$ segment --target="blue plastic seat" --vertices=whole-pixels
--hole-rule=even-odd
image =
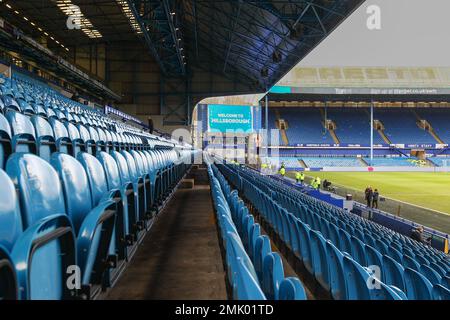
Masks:
[[[327,261],[326,244],[326,240],[320,232],[314,231],[310,231],[310,249],[312,260],[313,274],[315,278],[324,289],[328,292],[330,291],[330,283],[329,266]]]
[[[75,250],[75,238],[71,222],[65,211],[64,198],[58,176],[49,163],[32,154],[14,153],[8,160],[6,167],[8,174],[16,184],[16,187],[19,191],[19,196],[24,233],[16,242],[10,256],[16,265],[21,267],[16,268],[20,299],[67,299],[75,295],[73,289],[69,289],[66,284],[69,276],[68,267],[76,265]]]
[[[434,270],[430,267],[426,265],[421,265],[419,271],[419,272],[427,278],[433,285],[440,284],[441,284],[442,280],[442,278],[439,274],[439,273]]]
[[[143,201],[144,195],[144,191],[143,186],[138,187],[137,181],[133,181],[130,175],[128,164],[126,159],[121,153],[113,150],[110,154],[115,161],[116,162],[119,173],[122,188],[128,190],[132,189],[133,191],[134,199],[128,203],[129,208],[128,211],[128,225],[131,232],[134,236],[136,240],[139,232],[145,228],[140,221],[140,217],[144,216],[144,206],[141,202]],[[132,203],[135,209],[131,210],[130,206]]]
[[[450,290],[447,288],[441,285],[434,285],[433,288],[433,299],[436,300],[450,300]]]
[[[255,254],[253,258],[255,270],[259,279],[263,279],[263,262],[266,255],[271,252],[271,248],[270,241],[269,237],[265,235],[261,235],[256,239],[255,244]]]
[[[129,151],[121,151],[120,153],[126,161],[128,169],[129,177],[130,181],[135,185],[135,189],[138,195],[139,199],[139,210],[138,223],[143,226],[147,217],[147,191],[150,192],[152,191],[146,189],[146,187],[151,187],[144,184],[147,179],[147,175],[141,175],[138,169],[137,163],[135,159]]]
[[[299,236],[300,242],[300,257],[298,257],[302,260],[303,264],[308,271],[312,274],[313,273],[312,260],[310,248],[310,229],[308,225],[306,225],[299,220],[297,220],[296,223],[297,231]]]
[[[36,143],[35,130],[33,125],[28,117],[15,111],[9,111],[6,113],[6,117],[8,120],[11,128],[12,138],[12,152],[26,152],[30,153],[37,154],[37,148]]]
[[[279,300],[307,300],[307,296],[304,288],[302,284],[298,278],[292,277],[288,277],[283,280],[280,285],[279,290]]]
[[[405,284],[405,289],[408,299],[413,300],[431,300],[433,297],[433,286],[427,278],[417,271],[413,269],[409,268],[405,268],[404,276]]]
[[[351,236],[351,254],[354,260],[360,264],[362,266],[367,266],[366,255],[365,250],[365,246],[363,242],[357,238],[353,236]]]
[[[4,108],[4,113],[6,114],[9,110],[13,111],[20,112],[22,111],[19,105],[15,99],[10,95],[4,95],[0,98],[3,100]]]
[[[101,284],[102,277],[106,271],[110,245],[112,240],[116,214],[116,206],[114,202],[109,199],[100,200],[99,190],[91,191],[88,178],[84,168],[79,161],[69,155],[61,153],[54,153],[51,158],[51,163],[58,173],[62,182],[66,211],[72,222],[77,238],[77,245],[78,249],[77,256],[78,263],[82,271],[83,277],[82,283],[85,285],[92,284]],[[103,171],[95,173],[99,176]]]
[[[393,289],[379,281],[375,276],[370,274],[367,269],[364,268],[359,264],[348,256],[343,256],[343,263],[346,277],[347,295],[347,300],[402,300],[405,298],[404,294],[400,291]]]
[[[96,155],[97,150],[97,146],[95,141],[92,139],[88,129],[87,130],[86,126],[79,122],[76,126],[79,131],[80,135],[80,139],[84,141],[85,145],[85,151],[89,153],[89,154]]]
[[[6,118],[1,114],[0,115],[0,169],[3,169],[5,167],[7,159],[12,152],[11,139],[11,129],[9,124]]]
[[[266,296],[270,300],[279,300],[279,287],[284,278],[284,271],[282,262],[281,258],[278,253],[272,252],[267,254],[264,258],[263,263],[263,272],[262,289]]]
[[[261,229],[259,224],[258,223],[254,223],[251,227],[249,234],[248,242],[249,244],[249,248],[248,252],[250,257],[252,260],[253,261],[255,261],[255,247],[257,238],[261,235]]]
[[[14,186],[12,182],[5,172],[0,169],[0,300],[12,300],[17,298],[18,294],[17,289],[17,282],[14,263],[11,259],[10,254],[16,242],[22,234],[23,230],[19,206]]]
[[[388,285],[392,285],[398,288],[403,291],[405,291],[404,276],[404,270],[403,266],[396,261],[390,257],[384,254],[383,258],[382,277],[382,281]]]
[[[73,123],[69,122],[66,121],[64,124],[67,130],[69,138],[72,143],[72,148],[73,152],[72,154],[75,158],[78,154],[78,153],[86,151],[86,146],[85,141],[81,138],[80,133],[78,129]]]
[[[53,129],[47,121],[48,120],[36,115],[31,117],[31,121],[34,125],[37,141],[37,153],[39,156],[47,161],[50,161],[51,154],[57,151],[56,147],[56,143],[54,137]]]
[[[56,146],[58,152],[74,155],[73,145],[68,133],[68,132],[64,124],[55,117],[49,118],[49,122],[53,129]]]
[[[328,240],[326,244],[327,263],[329,268],[330,290],[331,296],[336,300],[342,300],[346,298],[346,278],[344,273],[343,260],[344,255],[342,253],[332,242]]]
[[[244,262],[241,258],[237,258],[237,264],[236,268],[237,270],[235,278],[232,286],[233,288],[233,299],[238,300],[266,300],[266,298],[260,287],[258,282],[254,278]]]

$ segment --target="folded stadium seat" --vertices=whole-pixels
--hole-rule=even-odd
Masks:
[[[292,277],[288,277],[283,280],[280,285],[279,290],[279,300],[307,300],[307,298],[305,290],[302,284],[298,278]]]
[[[0,169],[0,201],[1,205],[0,212],[0,300],[12,300],[18,297],[16,273],[15,272],[14,263],[11,259],[10,254],[17,240],[21,235],[23,231],[19,206],[17,199],[17,195],[13,183],[4,171]]]
[[[0,99],[4,100],[3,101],[4,107],[4,113],[7,114],[5,113],[9,110],[20,112],[22,111],[19,105],[15,99],[12,96],[8,95],[3,95]]]
[[[58,119],[62,122],[68,121],[68,120],[65,113],[62,110],[58,109],[54,109],[55,115],[57,118]]]
[[[54,169],[44,160],[35,155],[22,153],[15,153],[7,160],[6,171],[14,182],[19,195],[22,221],[24,232],[14,245],[11,255],[14,264],[21,267],[16,269],[19,291],[19,299],[68,299],[76,296],[74,291],[65,284],[74,282],[69,279],[74,273],[72,267],[76,265],[75,250],[75,238],[71,222],[65,211],[64,198],[58,176]]]
[[[407,297],[411,300],[429,300],[433,299],[433,295],[432,290],[433,290],[433,286],[429,280],[423,275],[417,271],[410,268],[405,268],[404,275],[405,289]]]
[[[108,191],[117,198],[120,194],[123,210],[123,218],[122,225],[124,238],[127,245],[132,245],[134,240],[134,231],[131,224],[136,219],[137,213],[137,205],[136,203],[137,199],[132,183],[123,184],[121,178],[118,165],[114,158],[109,154],[105,152],[100,152],[97,156],[104,169],[106,176]],[[121,224],[120,219],[116,223]],[[116,228],[120,231],[120,226]]]
[[[31,121],[34,126],[36,135],[37,149],[37,153],[40,157],[49,162],[51,154],[57,151],[55,139],[53,130],[51,126],[45,118],[36,115],[31,117]]]
[[[105,150],[107,153],[113,150],[113,138],[111,133],[108,129],[104,129],[105,137],[106,135],[105,146]]]
[[[56,145],[57,151],[59,152],[68,154],[73,155],[74,153],[73,144],[69,136],[67,129],[63,123],[54,117],[49,118],[49,122],[53,129]]]
[[[328,292],[331,290],[330,285],[330,280],[329,267],[327,263],[326,244],[326,240],[320,232],[310,230],[310,247],[311,257],[313,272],[312,274],[322,287]]]
[[[270,241],[269,237],[265,235],[261,235],[256,239],[254,249],[254,258],[253,258],[255,270],[259,279],[263,279],[263,264],[264,258],[267,254],[271,252],[271,248]]]
[[[92,193],[86,171],[79,161],[70,155],[59,153],[54,153],[51,158],[51,164],[56,170],[61,180],[65,203],[65,211],[72,221],[77,238],[77,262],[81,269],[82,275],[82,285],[89,286],[93,284],[101,285],[104,279],[105,273],[111,265],[107,262],[110,261],[109,249],[111,244],[115,224],[116,212],[116,203],[108,198],[101,200],[91,198],[94,196],[99,197],[97,192]],[[90,298],[90,292],[86,291],[87,297]],[[104,172],[96,172],[97,176]]]
[[[254,223],[250,230],[249,235],[248,241],[250,250],[248,251],[249,255],[253,262],[255,261],[255,249],[256,241],[259,236],[261,236],[261,228],[259,224],[258,223]],[[256,271],[256,266],[255,269]]]
[[[383,262],[381,272],[382,281],[388,285],[391,285],[396,287],[404,292],[406,292],[405,286],[405,282],[403,274],[404,274],[405,270],[403,266],[389,256],[383,255]]]
[[[346,300],[402,300],[407,297],[401,291],[390,287],[384,284],[373,276],[371,276],[367,269],[364,268],[351,258],[345,255],[343,256],[343,265],[346,278],[347,295]],[[368,287],[370,283],[373,287]]]
[[[140,152],[133,150],[129,152],[135,161],[137,171],[139,176],[142,177],[145,189],[145,201],[146,215],[146,219],[150,219],[152,216],[151,210],[154,204],[153,202],[154,186],[151,179],[150,174],[147,158]]]
[[[434,270],[430,267],[426,265],[421,265],[419,270],[418,271],[423,275],[434,285],[438,284],[442,284],[442,278],[439,274],[439,273]]]
[[[95,142],[95,149],[93,145],[92,148],[94,153],[91,153],[95,156],[98,151],[105,151],[105,148],[104,141],[101,141],[99,135],[98,131],[92,126],[90,125],[86,125],[87,128],[92,141],[89,143]]]
[[[80,123],[84,125],[88,124],[86,117],[83,115],[81,114],[79,115]]]
[[[162,193],[161,174],[161,173],[158,167],[157,160],[154,155],[152,151],[148,150],[150,151],[142,151],[142,153],[147,160],[148,170],[150,177],[151,183],[153,187],[152,192],[153,190],[152,202],[155,206],[160,205],[162,201],[161,197]]]
[[[127,186],[128,190],[130,184],[133,188],[134,196],[134,203],[135,207],[133,211],[134,215],[130,214],[128,215],[129,219],[128,222],[131,233],[137,241],[139,234],[139,232],[143,230],[144,226],[140,218],[145,215],[144,206],[144,196],[145,198],[144,187],[142,181],[132,179],[128,165],[128,161],[121,153],[116,151],[113,151],[110,153],[116,162],[118,168],[122,186]]]
[[[442,285],[434,285],[433,288],[433,299],[436,300],[450,300],[450,290]]]
[[[263,269],[262,288],[268,300],[279,300],[279,287],[284,278],[284,271],[282,261],[280,255],[275,252],[270,252],[264,257],[263,264]]]
[[[26,152],[30,153],[37,154],[37,150],[35,133],[35,129],[33,125],[28,117],[22,114],[15,111],[9,111],[6,113],[6,117],[8,120],[11,128],[12,138],[12,152]]]
[[[247,300],[251,299],[260,300],[265,300],[265,296],[261,289],[260,290],[258,279],[255,271],[250,259],[244,249],[238,236],[230,231],[226,235],[226,259],[230,285],[233,287],[233,298],[239,300]]]
[[[79,152],[85,152],[86,150],[86,145],[85,141],[81,137],[80,132],[76,126],[72,123],[65,120],[64,124],[67,130],[69,138],[72,142],[72,148],[73,152],[72,156],[76,157],[77,156]]]
[[[7,159],[12,153],[11,137],[12,135],[10,126],[7,119],[1,114],[0,115],[0,169],[3,169],[5,167]]]
[[[347,286],[346,281],[346,276],[344,272],[343,260],[344,256],[338,248],[334,246],[332,242],[328,240],[326,244],[327,263],[329,268],[330,290],[331,296],[336,300],[341,300],[346,299]]]
[[[92,138],[91,137],[90,133],[86,126],[80,123],[79,122],[76,126],[78,129],[80,134],[80,138],[84,141],[85,145],[85,151],[89,153],[89,154],[96,155],[97,151],[97,146],[96,141]]]
[[[299,236],[300,248],[300,259],[302,260],[303,264],[309,273],[313,274],[312,259],[312,255],[310,249],[310,245],[309,245],[311,241],[310,236],[310,232],[311,230],[309,226],[305,224],[298,220],[296,222],[297,231]]]
[[[52,108],[46,107],[44,107],[46,111],[46,115],[47,119],[56,118],[56,115]]]
[[[79,116],[75,113],[72,113],[72,120],[71,122],[76,125],[81,122],[81,120]]]
[[[378,266],[381,268],[383,265],[383,257],[380,252],[371,246],[367,244],[364,245],[364,246],[366,258],[366,266]],[[381,277],[380,281],[384,281]]]
[[[352,249],[351,238],[350,234],[346,231],[342,229],[339,229],[340,242],[340,246],[339,248],[343,253],[345,252],[349,254],[353,253],[352,252]]]
[[[364,243],[357,238],[353,236],[351,236],[351,249],[352,249],[350,253],[355,261],[359,263],[362,267],[367,265],[366,258],[365,247]]]
[[[32,104],[33,110],[34,108],[34,113],[35,115],[43,117],[43,118],[47,119],[47,114],[46,110],[42,104]]]
[[[141,175],[140,168],[137,163],[137,161],[129,151],[122,151],[119,153],[123,156],[127,163],[129,176],[130,181],[134,183],[139,199],[139,214],[137,222],[139,226],[144,227],[147,219],[147,193],[151,193],[151,189],[147,189],[147,186],[145,183],[146,180],[149,181],[148,174]]]
[[[17,101],[20,107],[21,111],[24,115],[31,116],[35,114],[35,110],[34,109],[28,102],[23,99],[18,99]]]
[[[0,114],[3,114],[4,112],[5,106],[3,101],[1,97],[0,98]]]
[[[99,139],[98,139],[97,143],[98,149],[96,150],[104,151],[108,152],[107,147],[107,137],[105,131],[100,127],[96,128],[93,128],[97,131]]]
[[[415,270],[418,271],[420,270],[420,266],[419,263],[409,256],[408,255],[404,255],[403,257],[402,264],[405,268],[410,268]]]

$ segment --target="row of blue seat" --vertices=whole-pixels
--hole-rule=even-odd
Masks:
[[[137,129],[109,118],[99,112],[68,99],[46,85],[17,74],[12,79],[0,77],[0,298],[45,299],[89,298],[97,291],[108,287],[120,273],[121,268],[130,258],[168,195],[189,167],[192,151],[165,140],[141,132]],[[77,266],[81,269],[80,287],[72,288],[67,286],[71,268]]]
[[[130,258],[131,249],[149,226],[157,201],[163,200],[188,168],[186,159],[180,159],[172,163],[154,167],[146,160],[153,158],[149,151],[98,152],[97,157],[81,151],[77,157],[58,152],[51,154],[50,163],[30,153],[15,153],[8,158],[5,171],[0,170],[1,205],[0,210],[0,256],[7,262],[2,270],[0,297],[12,298],[17,294],[19,299],[67,299],[83,294],[89,296],[91,286],[108,287],[111,283],[111,277],[117,264]],[[72,266],[79,266],[81,273],[81,291],[72,290],[65,285],[69,276],[68,271]],[[13,284],[17,276],[17,287],[2,284]]]
[[[272,251],[269,238],[261,233],[260,225],[255,222],[244,203],[239,197],[236,190],[232,190],[214,164],[208,164],[208,170],[210,177],[213,198],[223,242],[226,249],[226,260],[228,277],[230,285],[233,289],[233,299],[246,299],[257,300],[261,299],[282,300],[306,300],[306,294],[301,282],[295,277],[285,277],[282,260],[278,253]]]
[[[220,168],[254,205],[287,245],[303,263],[305,267],[328,292],[336,299],[397,299],[401,298],[416,299],[446,299],[450,297],[448,274],[450,266],[448,258],[445,254],[436,252],[431,248],[426,248],[396,234],[363,219],[324,204],[302,194],[296,194],[277,184],[275,180],[261,176],[252,171],[234,166],[221,165]],[[369,290],[365,282],[376,278],[380,289]],[[381,273],[372,275],[370,267],[376,265]],[[391,242],[384,243],[383,239],[391,238]]]

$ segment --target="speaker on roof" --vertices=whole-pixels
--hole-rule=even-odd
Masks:
[[[278,63],[281,62],[282,58],[282,54],[278,51],[276,51],[278,50],[274,51],[272,55],[272,59],[274,63]]]
[[[289,38],[293,40],[298,40],[303,36],[304,32],[304,28],[303,24],[298,23],[290,28]]]
[[[261,69],[261,76],[265,78],[268,77],[269,73],[268,69],[267,67],[263,67],[265,68]]]

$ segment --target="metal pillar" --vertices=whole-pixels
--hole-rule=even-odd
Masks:
[[[374,104],[372,99],[370,106],[371,106],[370,113],[370,150],[370,163],[369,163],[372,167],[373,159],[373,128],[373,120],[374,122],[373,115],[373,108]]]

